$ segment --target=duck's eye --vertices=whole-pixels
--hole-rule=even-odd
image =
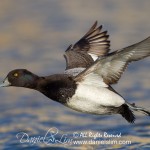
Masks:
[[[18,77],[20,75],[18,73],[14,73],[13,75],[14,77]]]

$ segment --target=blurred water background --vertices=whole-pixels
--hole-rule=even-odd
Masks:
[[[34,73],[42,76],[51,74],[61,72],[65,69],[65,61],[62,54],[69,45],[74,43],[81,38],[96,20],[104,26],[104,30],[108,30],[110,37],[112,51],[118,49],[131,45],[144,39],[150,35],[150,0],[128,0],[124,1],[114,0],[74,0],[29,0],[5,0],[0,2],[0,81],[2,81],[10,70],[18,68],[26,68]],[[134,124],[129,124],[120,115],[108,116],[97,116],[76,112],[57,103],[52,101],[41,94],[35,91],[23,88],[0,88],[0,149],[30,149],[34,150],[43,149],[86,149],[90,150],[95,149],[143,149],[147,150],[150,149],[150,118],[140,114],[136,114],[137,118]],[[138,105],[150,109],[150,59],[148,58],[141,61],[131,64],[122,77],[119,84],[115,85],[115,89],[130,102],[134,102]],[[110,134],[117,134],[121,133],[121,138],[116,140],[131,141],[131,144],[84,144],[74,145],[57,143],[49,144],[42,142],[31,143],[26,141],[22,142],[16,136],[18,133],[25,132],[31,137],[35,137],[44,136],[49,129],[56,130],[56,127],[60,132],[56,136],[57,141],[61,135],[67,134],[68,139],[73,139],[73,132],[84,133],[102,133],[106,132]],[[80,137],[82,141],[87,138]],[[103,137],[98,140],[103,140]]]

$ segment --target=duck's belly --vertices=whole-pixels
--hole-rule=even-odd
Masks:
[[[72,98],[70,98],[66,105],[67,106],[75,110],[88,113],[97,114],[109,114],[114,113],[112,108],[116,107],[116,108],[120,106],[125,103],[124,99],[120,96],[112,91],[109,90],[109,89],[101,87],[95,87],[84,85],[80,85],[77,90],[75,94]]]

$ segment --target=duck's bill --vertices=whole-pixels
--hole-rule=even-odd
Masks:
[[[8,82],[8,78],[7,78],[3,81],[4,82],[0,84],[0,87],[6,87],[11,85],[9,81]]]

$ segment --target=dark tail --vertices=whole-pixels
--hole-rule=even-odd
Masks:
[[[130,110],[129,106],[126,104],[124,104],[120,106],[118,113],[122,115],[122,117],[123,117],[130,123],[134,123],[135,119],[135,117],[132,111],[133,110]]]
[[[130,104],[126,102],[126,103],[121,106],[119,110],[119,113],[130,123],[134,123],[135,119],[136,119],[133,113],[133,111],[137,111],[145,114],[146,115],[150,116],[150,111],[145,109],[145,108],[135,106],[135,104]]]

